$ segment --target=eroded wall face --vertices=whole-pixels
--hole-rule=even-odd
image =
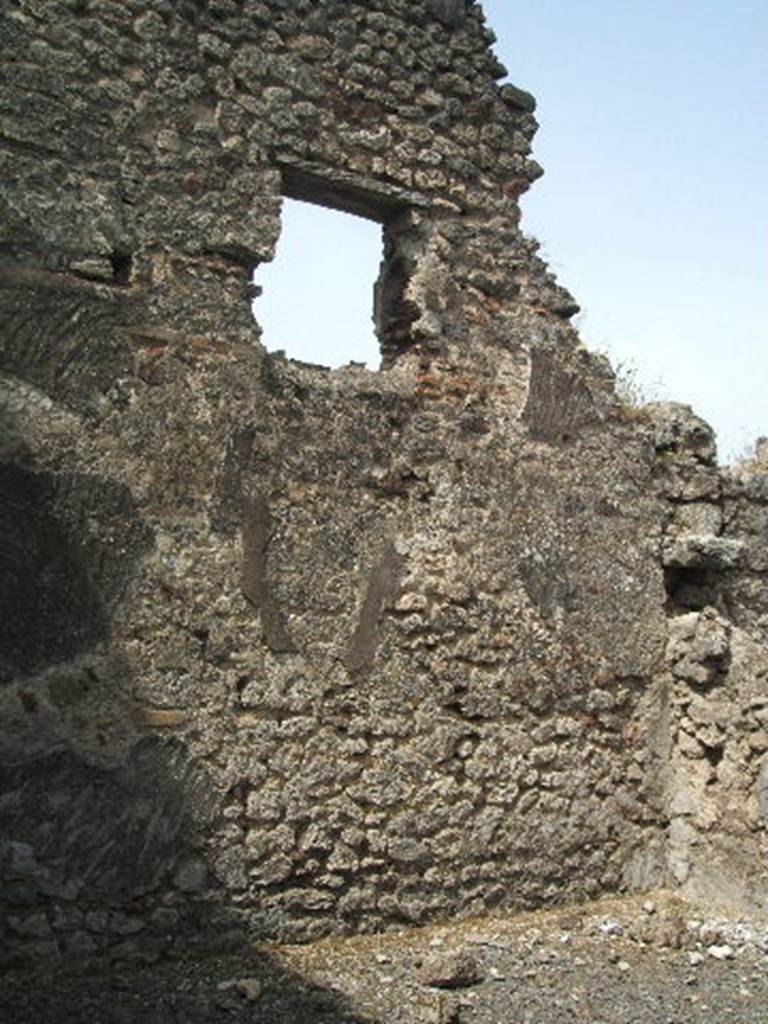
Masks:
[[[152,4],[31,0],[4,12],[8,109],[3,130],[2,350],[0,715],[3,944],[8,956],[136,957],[241,938],[297,938],[554,901],[670,881],[689,885],[712,874],[713,850],[741,845],[739,899],[764,900],[759,770],[765,747],[764,651],[756,644],[762,620],[765,501],[759,474],[725,486],[684,413],[626,411],[615,400],[610,369],[581,348],[567,318],[577,309],[518,231],[517,196],[539,173],[528,152],[535,124],[527,94],[494,83],[499,73],[476,5],[432,2]],[[264,354],[250,308],[252,266],[271,257],[278,237],[281,192],[327,202],[380,220],[387,242],[377,304],[385,371],[321,370]],[[726,724],[719,764],[712,766],[680,665],[700,620],[727,631],[732,656],[704,655],[745,714]],[[713,594],[686,599],[679,587],[705,585],[683,565],[702,478],[713,539],[734,532],[741,555],[707,565]],[[670,810],[685,780],[715,801],[752,800],[749,821],[700,823],[689,810]]]
[[[663,687],[669,699],[671,747],[666,775],[667,859],[672,883],[710,904],[737,905],[767,915],[765,828],[768,806],[766,732],[768,721],[768,621],[766,617],[766,556],[768,552],[768,497],[766,482],[768,447],[763,439],[754,458],[721,473],[708,463],[707,433],[702,422],[690,417],[684,431],[673,407],[655,409],[659,491],[670,504],[662,550],[670,612]]]

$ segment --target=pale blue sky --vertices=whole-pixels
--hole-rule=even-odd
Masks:
[[[533,154],[547,172],[523,200],[523,229],[540,240],[550,265],[583,306],[578,324],[587,345],[609,351],[614,361],[632,365],[650,395],[688,402],[717,429],[721,457],[726,459],[768,428],[768,116],[766,60],[766,6],[763,0],[627,0],[619,5],[597,0],[488,0],[483,6],[511,81],[537,96],[540,127]],[[370,327],[371,289],[380,256],[379,228],[355,217],[324,223],[327,211],[288,203],[276,263],[259,269],[256,280],[267,289],[255,307],[268,349],[285,348],[289,355],[334,365],[353,359],[375,361]],[[291,282],[282,286],[281,264]],[[301,347],[311,337],[315,348]]]

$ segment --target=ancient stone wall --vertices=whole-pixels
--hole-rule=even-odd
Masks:
[[[699,898],[756,908],[767,915],[766,890],[765,822],[768,809],[768,759],[765,755],[768,718],[768,619],[765,614],[768,523],[768,443],[763,439],[753,460],[719,473],[712,464],[714,447],[705,425],[682,410],[668,406],[651,410],[657,419],[658,487],[669,503],[662,553],[669,599],[667,674],[660,674],[665,700],[669,700],[671,746],[666,774],[667,860],[672,882]],[[677,456],[666,459],[670,443]]]
[[[501,78],[479,6],[462,0],[112,2],[107,0],[21,0],[3,10],[0,286],[0,514],[3,523],[0,586],[1,957],[133,958],[254,938],[299,938],[579,898],[630,886],[675,883],[756,907],[766,904],[765,466],[731,476],[716,469],[708,428],[683,408],[627,409],[616,398],[609,366],[582,348],[568,318],[578,309],[519,231],[518,196],[541,171],[530,158],[533,99]],[[253,268],[274,254],[283,194],[323,203],[379,221],[384,244],[375,307],[383,370],[308,367],[265,352],[251,309]]]

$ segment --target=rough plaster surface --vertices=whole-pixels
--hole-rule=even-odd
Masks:
[[[518,230],[518,197],[541,172],[530,157],[533,99],[501,78],[478,4],[427,0],[142,3],[98,0],[21,0],[3,10],[0,285],[0,717],[1,958],[154,958],[180,936],[207,950],[251,937],[295,940],[663,884],[766,911],[766,526],[768,502],[765,450],[739,472],[716,469],[711,431],[684,406],[629,409],[616,400],[610,367],[582,347],[568,318],[578,309]],[[275,252],[282,194],[323,202],[381,222],[384,254],[375,300],[384,369],[307,367],[264,352],[251,311],[251,270]]]

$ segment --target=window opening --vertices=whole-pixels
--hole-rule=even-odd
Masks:
[[[281,228],[274,260],[257,268],[253,281],[263,290],[254,303],[254,314],[263,331],[262,340],[269,351],[283,350],[289,358],[334,368],[353,362],[365,364],[369,369],[377,369],[381,361],[380,346],[375,332],[373,291],[382,258],[382,225],[370,219],[297,199],[283,198]]]

